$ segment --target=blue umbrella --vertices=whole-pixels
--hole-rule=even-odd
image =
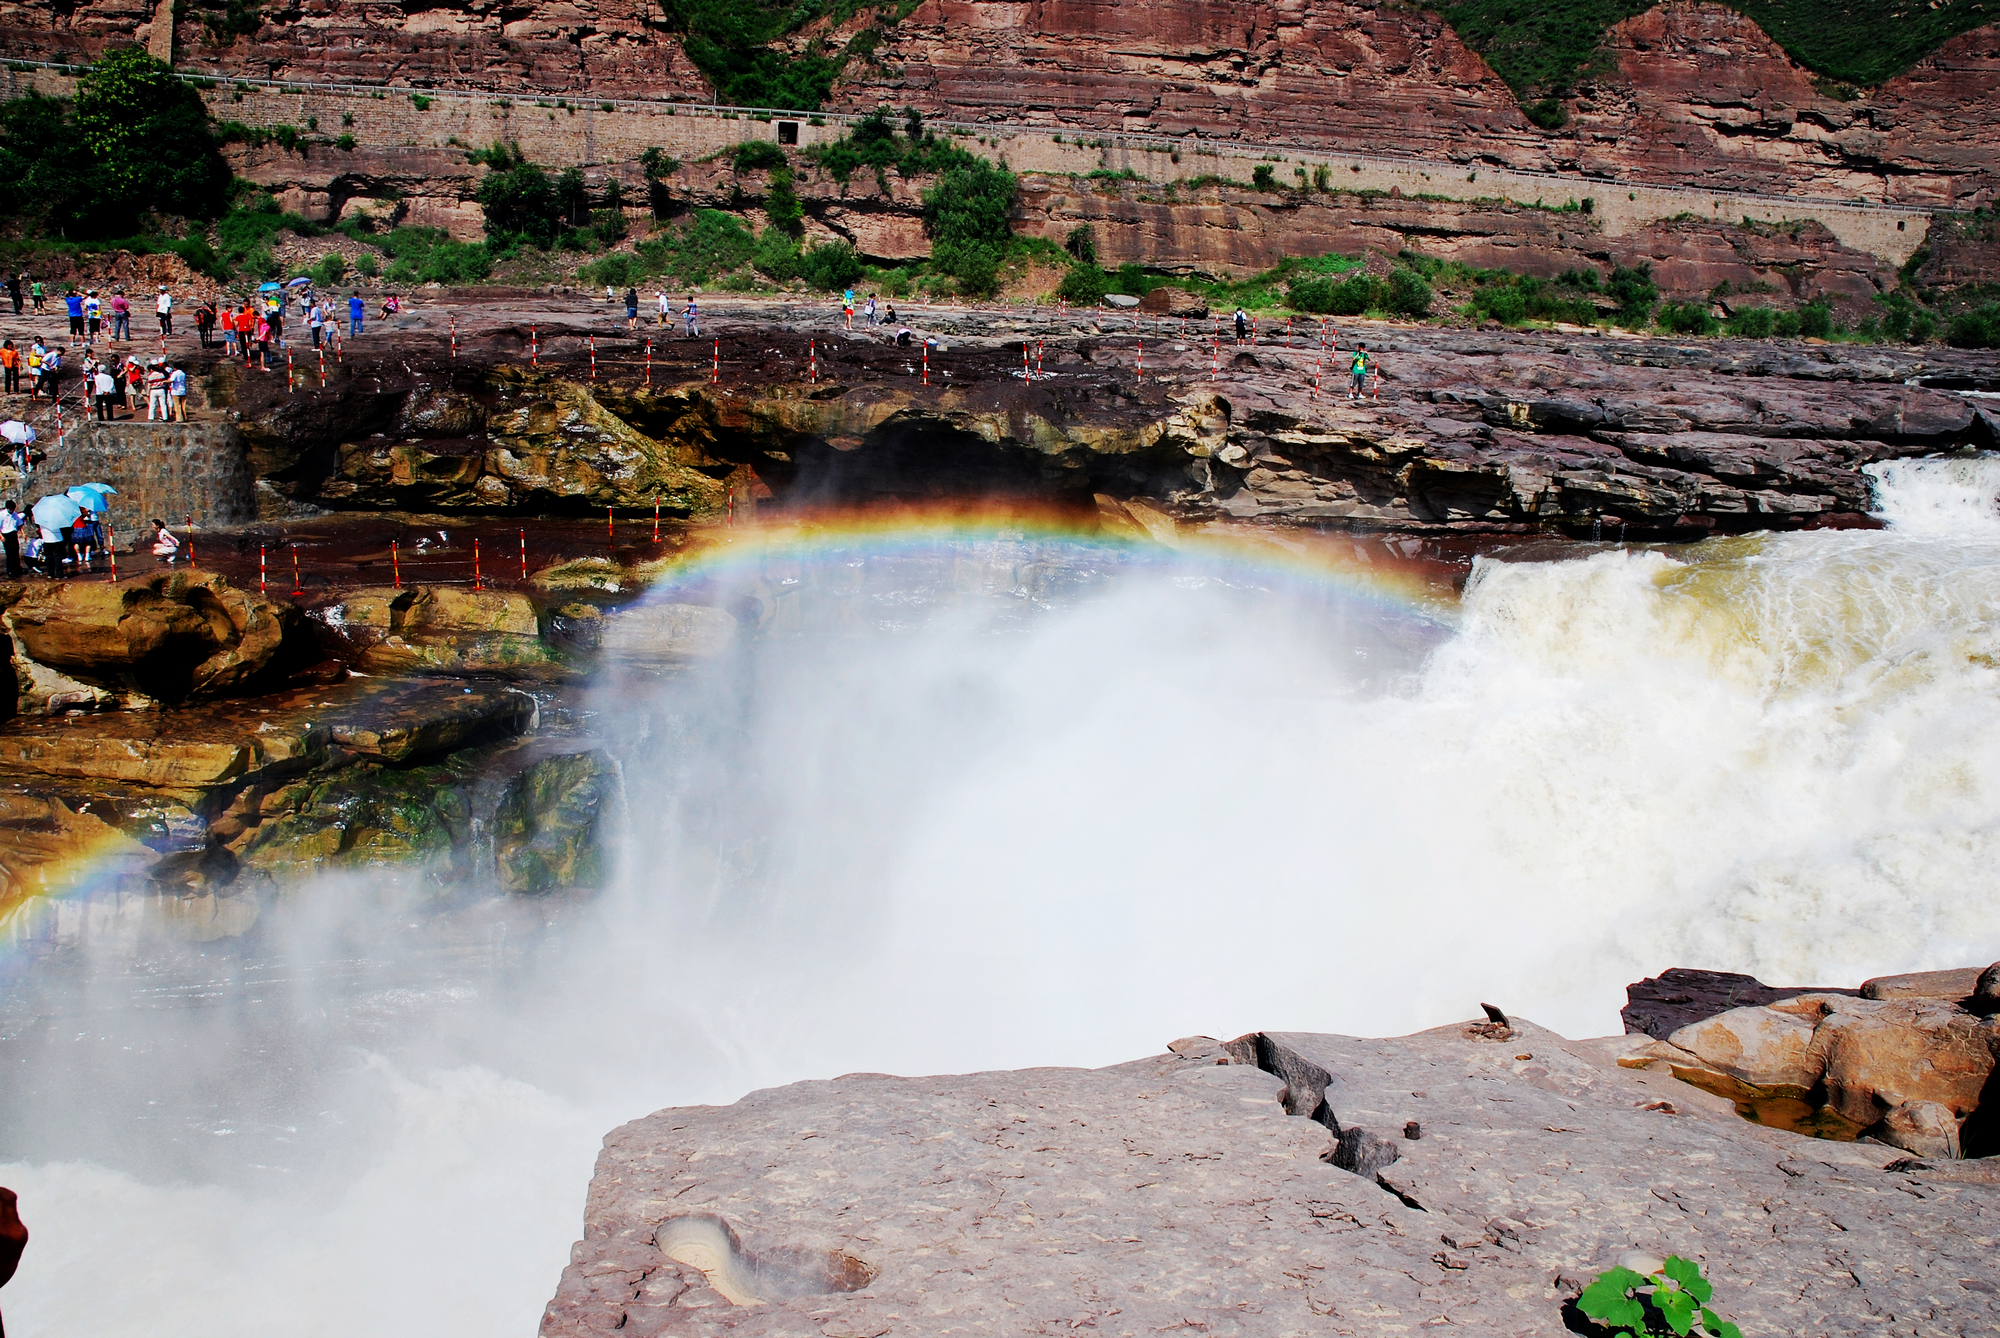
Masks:
[[[83,508],[73,499],[65,495],[50,495],[36,502],[31,511],[32,519],[39,525],[47,529],[60,531],[72,525],[82,513]]]
[[[274,281],[262,283],[257,291],[261,293],[268,292],[276,292],[281,290],[283,286]]]
[[[298,276],[288,282],[285,286],[289,288],[294,288],[311,285],[312,279],[308,276]]]
[[[118,491],[115,487],[106,483],[93,481],[84,483],[76,486],[91,489],[106,495],[117,495]]]
[[[65,495],[94,513],[102,514],[108,511],[108,501],[104,493],[97,488],[90,485],[78,485],[68,489]]]

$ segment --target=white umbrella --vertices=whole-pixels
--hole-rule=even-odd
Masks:
[[[34,428],[19,420],[0,421],[0,437],[15,445],[21,445],[33,442],[38,438]]]
[[[83,509],[75,500],[65,495],[50,495],[36,502],[31,511],[32,518],[39,525],[47,529],[60,531],[72,525],[82,513]]]

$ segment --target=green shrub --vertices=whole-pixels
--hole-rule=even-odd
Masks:
[[[1270,164],[1257,164],[1252,171],[1252,184],[1255,189],[1262,191],[1275,190],[1274,169]]]
[[[1390,311],[1411,316],[1424,316],[1429,314],[1434,298],[1433,291],[1420,275],[1410,269],[1396,269],[1389,278],[1383,305]]]
[[[336,252],[325,255],[309,272],[316,286],[322,289],[330,289],[341,283],[346,273],[346,262],[343,256]]]
[[[1058,285],[1057,294],[1071,304],[1079,306],[1093,306],[1099,303],[1110,290],[1110,277],[1094,263],[1072,266]]]
[[[782,148],[769,140],[750,140],[739,144],[731,155],[733,170],[739,174],[747,171],[780,169],[788,166],[789,160]]]
[[[922,194],[924,230],[933,241],[932,268],[957,280],[961,291],[976,295],[991,293],[1011,236],[1008,217],[1014,203],[1016,181],[1011,171],[974,158],[942,173],[937,184]]]
[[[352,152],[356,147],[357,143],[356,137],[350,133],[342,133],[335,141],[336,145],[340,150]]]
[[[1694,1261],[1670,1255],[1657,1273],[1644,1274],[1619,1266],[1600,1274],[1578,1297],[1578,1309],[1615,1335],[1645,1336],[1670,1333],[1684,1338],[1743,1338],[1737,1325],[1722,1319],[1707,1303],[1713,1298],[1713,1286]]]
[[[1651,272],[1650,262],[1641,262],[1637,267],[1615,266],[1605,287],[1610,296],[1619,303],[1617,318],[1620,323],[1632,327],[1642,326],[1650,319],[1659,294]]]
[[[1669,302],[1660,307],[1657,318],[1658,325],[1668,333],[1684,335],[1711,335],[1717,332],[1718,325],[1705,302]]]
[[[464,285],[480,282],[490,274],[492,259],[486,243],[465,243],[452,240],[442,229],[405,226],[393,229],[381,241],[382,250],[392,261],[386,276],[391,283]]]
[[[782,167],[772,173],[766,203],[766,213],[774,227],[795,238],[803,232],[804,207],[796,191],[794,173],[789,167]]]
[[[410,99],[412,104],[417,111],[427,111],[432,104],[433,98],[419,94],[412,94]]]
[[[1085,266],[1095,266],[1097,259],[1093,228],[1087,223],[1073,227],[1065,237],[1062,248],[1076,260]]]
[[[757,270],[776,282],[785,282],[800,276],[802,256],[800,248],[794,237],[778,226],[767,227],[758,237],[751,258],[751,263]]]
[[[1380,305],[1387,286],[1367,274],[1358,274],[1342,280],[1319,278],[1293,282],[1289,288],[1289,303],[1296,309],[1317,314],[1344,315],[1359,315]]]
[[[1763,339],[1772,337],[1776,333],[1778,312],[1768,307],[1742,307],[1732,312],[1725,325],[1726,333],[1737,337]]]
[[[861,278],[863,266],[859,256],[851,244],[842,239],[810,247],[804,252],[799,264],[799,275],[809,286],[822,291],[836,291],[844,289]]]
[[[370,252],[364,252],[356,261],[356,271],[365,278],[373,279],[379,273],[379,264],[374,254]]]
[[[1834,332],[1830,303],[1824,298],[1820,298],[1798,309],[1799,325],[1799,334],[1805,337],[1826,339],[1831,337]]]
[[[1989,302],[1975,308],[1961,312],[1952,317],[1948,327],[1947,339],[1952,345],[1967,348],[2000,348],[2000,302]]]

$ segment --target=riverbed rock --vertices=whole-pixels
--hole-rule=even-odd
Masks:
[[[605,658],[632,666],[658,668],[673,667],[723,654],[734,641],[738,621],[727,611],[707,606],[681,603],[642,604],[610,612],[604,618],[599,636],[599,648]]]
[[[481,739],[533,731],[538,717],[537,703],[527,693],[498,683],[390,683],[353,694],[327,714],[326,722],[331,742],[360,754],[400,764],[462,748]]]
[[[1747,974],[1677,967],[1629,985],[1621,1017],[1625,1030],[1664,1040],[1679,1029],[1741,1007],[1769,1004],[1807,994],[1850,994],[1854,991],[1825,987],[1772,987]]]
[[[1812,1054],[1813,1022],[1765,1006],[1735,1009],[1676,1031],[1668,1039],[1671,1044],[1693,1053],[1704,1063],[1717,1070],[1760,1087],[1812,1088],[1820,1078],[1819,1060]]]
[[[563,658],[541,637],[538,613],[526,595],[510,591],[475,591],[446,586],[414,586],[401,589],[381,588],[355,591],[324,613],[329,624],[358,646],[356,666],[370,675],[492,675],[538,681],[563,676],[569,671]]]
[[[1994,1042],[2000,1035],[2000,1023],[1985,1021],[1941,1000],[1909,999],[1885,1002],[1833,999],[1813,1031],[1812,1050],[1822,1064],[1828,1104],[1856,1124],[1873,1125],[1889,1111],[1909,1100],[1939,1102],[1961,1119],[1979,1107],[1981,1093],[1995,1065]]]
[[[508,892],[535,893],[599,887],[605,874],[604,829],[622,795],[621,773],[615,760],[603,749],[544,757],[514,776],[500,799],[491,822],[500,887]]]
[[[249,871],[291,882],[335,868],[399,868],[422,874],[447,864],[469,833],[470,804],[468,779],[437,767],[402,768],[366,763],[276,789],[261,802],[265,819],[236,844],[241,863]]]
[[[1714,1307],[1750,1333],[1843,1333],[1880,1314],[1921,1313],[1926,1334],[1984,1334],[2000,1313],[1990,1292],[1957,1283],[1986,1277],[2000,1204],[1984,1187],[1883,1168],[1909,1157],[1896,1147],[1811,1140],[1743,1122],[1726,1103],[1659,1074],[1619,1069],[1593,1042],[1572,1042],[1516,1017],[1505,1041],[1465,1024],[1389,1040],[1272,1032],[1098,1070],[1048,1068],[914,1079],[863,1073],[756,1092],[733,1105],[667,1109],[609,1134],[586,1200],[583,1234],[542,1321],[544,1338],[617,1333],[771,1335],[1095,1333],[1374,1334],[1449,1327],[1503,1338],[1564,1332],[1563,1308],[1595,1274],[1629,1253],[1699,1257],[1717,1288]],[[789,1283],[748,1306],[728,1300],[764,1257],[786,1261]],[[1343,1140],[1390,1147],[1363,1176],[1331,1162]],[[703,1256],[679,1245],[704,1230],[717,1248]],[[852,1270],[799,1267],[839,1256]],[[1844,1271],[1825,1273],[1830,1248]]]
[[[17,665],[26,660],[75,681],[118,692],[131,699],[175,702],[238,691],[273,663],[298,615],[293,607],[234,587],[221,576],[188,569],[146,575],[117,583],[71,580],[28,587],[0,617],[12,638]],[[67,706],[61,691],[25,678],[19,710],[40,713]]]
[[[1147,314],[1177,319],[1206,319],[1210,313],[1206,301],[1182,288],[1168,285],[1149,290],[1139,301],[1139,310]]]
[[[1956,1160],[1961,1154],[1959,1120],[1950,1107],[1935,1101],[1915,1100],[1904,1102],[1889,1110],[1874,1131],[1883,1141],[1922,1157]]]
[[[1981,967],[1955,969],[1878,977],[1863,982],[1859,992],[1862,998],[1874,1000],[1890,1000],[1916,998],[1949,1000],[1955,1002],[1966,1000],[1975,993],[1981,973]]]
[[[1982,970],[1976,981],[1974,991],[1966,1005],[1969,1011],[1982,1016],[2000,1015],[2000,963],[1996,963]]]

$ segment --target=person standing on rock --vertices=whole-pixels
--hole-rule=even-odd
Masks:
[[[187,401],[188,385],[185,367],[175,366],[169,370],[168,387],[173,421],[187,422]]]
[[[37,522],[40,542],[40,555],[45,576],[54,581],[63,577],[63,566],[68,557],[69,544],[66,532],[49,528]]]
[[[670,303],[667,295],[662,288],[656,292],[658,310],[656,324],[658,328],[663,329],[670,322],[671,316]]]
[[[29,396],[31,400],[38,399],[42,388],[42,364],[46,354],[46,347],[38,334],[32,340],[24,359],[30,382]]]
[[[114,419],[113,409],[117,396],[117,382],[109,364],[101,364],[97,366],[94,377],[94,395],[97,418],[101,421],[108,422]]]
[[[683,315],[685,319],[687,337],[699,337],[701,333],[699,326],[699,312],[694,294],[689,294]]]
[[[115,289],[109,303],[112,324],[111,333],[111,340],[123,340],[129,342],[131,338],[130,323],[130,304],[121,287]]]
[[[628,332],[636,330],[639,305],[639,297],[635,286],[629,286],[625,296],[625,303],[627,314],[627,324]]]
[[[362,333],[365,310],[365,303],[358,290],[351,291],[348,303],[348,312],[350,328],[349,338],[359,338]]]
[[[19,394],[19,369],[22,355],[12,339],[0,343],[0,377],[4,377],[4,394]]]
[[[173,335],[172,318],[174,301],[166,286],[160,285],[156,301],[156,311],[162,335],[169,336]]]
[[[1234,314],[1235,341],[1238,346],[1244,345],[1248,337],[1248,317],[1243,308],[1239,307]]]
[[[195,315],[199,344],[202,349],[210,348],[214,343],[213,333],[217,317],[216,305],[213,299],[206,299],[198,306]]]
[[[1362,342],[1357,345],[1350,362],[1351,383],[1348,397],[1350,401],[1359,401],[1362,397],[1368,376],[1374,365],[1374,360],[1368,351],[1366,343]]]
[[[93,347],[101,328],[101,319],[102,309],[99,297],[95,290],[90,290],[86,295],[83,303],[86,326],[86,343]]]
[[[163,360],[152,362],[146,373],[145,383],[148,394],[147,421],[163,421],[170,418],[170,410],[167,398],[167,377]]]
[[[39,314],[44,311],[44,286],[41,280],[37,279],[31,282],[30,289],[31,302],[34,311]]]
[[[24,308],[24,296],[22,282],[24,275],[17,273],[8,277],[6,283],[7,290],[14,314],[20,317]]]
[[[6,578],[10,580],[18,580],[22,574],[19,532],[24,520],[15,499],[8,499],[0,511],[0,548],[4,548]]]
[[[38,392],[45,392],[52,401],[59,397],[59,383],[62,367],[62,350],[57,347],[48,347],[43,350],[38,377]]]
[[[64,302],[68,313],[70,338],[69,342],[72,347],[82,341],[85,331],[84,297],[72,287],[64,294]]]

